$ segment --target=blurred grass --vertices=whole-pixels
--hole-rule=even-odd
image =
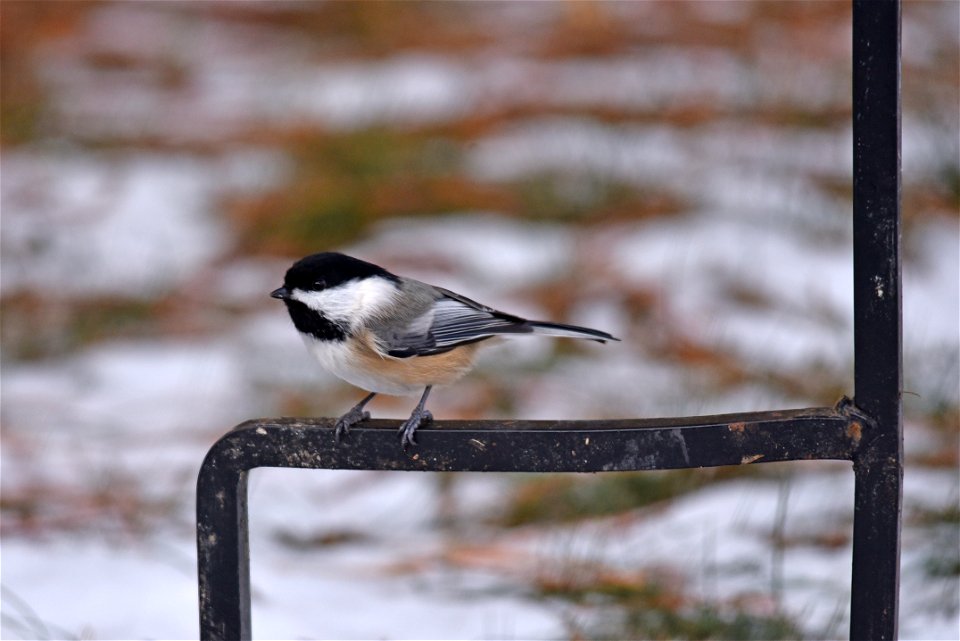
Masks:
[[[44,36],[54,18],[53,7],[49,4],[33,2],[5,2],[0,4],[0,87],[0,142],[3,146],[23,144],[35,138],[39,132],[39,124],[45,105],[45,98],[34,73],[30,58],[34,45]]]
[[[640,188],[596,173],[555,171],[536,173],[508,184],[526,217],[535,220],[545,220],[564,223],[576,223],[585,221],[609,223],[618,220],[637,221],[647,217],[674,215],[686,210],[686,204],[675,194]]]
[[[738,468],[713,470],[680,470],[608,473],[592,476],[557,474],[522,476],[499,518],[499,523],[506,527],[515,527],[538,523],[568,522],[613,515],[662,502],[693,491],[706,484],[743,475],[746,471]]]
[[[720,640],[799,640],[805,637],[798,624],[785,615],[763,615],[735,609],[728,611],[711,604],[702,604],[677,612],[652,610],[639,603],[628,609],[622,632],[618,630],[608,638],[615,639],[630,638]]]
[[[497,211],[508,215],[567,223],[596,223],[675,214],[685,208],[678,198],[670,194],[639,190],[632,186],[593,174],[545,172],[504,184],[478,183],[465,174],[462,155],[471,140],[451,137],[439,129],[420,130],[377,127],[342,133],[294,132],[281,137],[278,142],[287,148],[294,160],[295,176],[282,188],[265,195],[232,201],[225,210],[238,236],[237,252],[295,255],[343,246],[365,236],[377,222],[394,217],[433,216],[465,211]]]
[[[232,20],[253,22],[259,25],[271,25],[306,37],[323,39],[328,56],[385,57],[400,52],[427,49],[454,52],[464,49],[486,46],[495,42],[495,35],[473,21],[463,19],[465,11],[470,11],[468,2],[456,7],[445,3],[411,0],[404,2],[377,1],[359,2],[303,3],[271,3],[269,11],[263,11],[254,3],[229,3],[225,5],[210,4],[210,10]]]
[[[184,508],[192,499],[188,488],[192,487],[194,474],[190,469],[172,479],[176,490],[158,492],[153,481],[131,473],[110,470],[97,477],[69,486],[57,480],[43,479],[19,486],[13,491],[5,491],[0,498],[0,535],[4,536],[36,538],[64,532],[88,535],[93,533],[108,540],[128,540],[132,537],[143,537],[155,529],[157,523],[172,525],[185,532],[190,532],[194,527],[189,510]]]
[[[236,202],[227,211],[239,233],[239,248],[248,252],[269,252],[294,255],[342,246],[362,236],[377,221],[396,216],[433,215],[462,210],[510,207],[508,200],[500,189],[475,184],[458,175],[459,151],[454,143],[431,135],[386,128],[372,128],[341,134],[302,133],[286,140],[297,167],[296,174],[284,189],[251,200]]]
[[[910,510],[907,519],[911,524],[924,528],[928,531],[926,546],[928,550],[924,566],[927,575],[933,579],[952,578],[960,577],[960,509],[955,496],[939,507],[914,507]]]
[[[758,640],[802,639],[805,635],[797,622],[773,609],[767,599],[758,599],[756,603],[746,598],[725,602],[701,601],[691,596],[691,590],[669,573],[648,572],[628,573],[609,571],[594,571],[584,568],[584,572],[572,577],[543,578],[536,584],[542,598],[559,599],[581,606],[588,606],[600,614],[589,621],[575,626],[573,638],[605,640],[609,639]]]
[[[35,295],[20,295],[3,298],[3,321],[0,325],[0,342],[6,358],[29,360],[67,353],[83,346],[103,340],[155,334],[159,324],[163,302],[154,300],[118,299],[90,299],[70,302],[44,299]]]

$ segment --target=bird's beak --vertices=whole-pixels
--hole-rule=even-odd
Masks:
[[[271,292],[270,296],[274,298],[279,299],[286,300],[290,298],[290,293],[288,289],[284,287],[281,287]]]

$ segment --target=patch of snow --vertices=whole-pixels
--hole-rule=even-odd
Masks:
[[[429,272],[431,264],[456,265],[462,279],[468,277],[479,286],[496,290],[520,289],[554,279],[572,270],[573,234],[569,229],[559,225],[518,221],[490,213],[472,212],[425,220],[411,219],[391,219],[378,228],[368,241],[356,245],[347,252],[382,257],[382,263],[422,263]],[[435,279],[433,284],[456,290],[455,286]],[[403,272],[396,268],[401,275],[415,277],[420,274]],[[468,291],[459,292],[471,298],[478,296]],[[494,306],[492,302],[480,300],[485,303]]]
[[[605,125],[584,118],[544,117],[517,122],[483,138],[472,146],[464,165],[476,180],[507,182],[548,172],[569,176],[592,175],[644,188],[670,189],[697,208],[734,212],[738,218],[763,220],[775,212],[779,227],[788,222],[809,232],[849,234],[849,204],[827,192],[812,179],[816,176],[850,175],[850,129],[823,131],[789,130],[743,126],[729,122],[687,129],[670,128],[660,125]]]
[[[745,224],[719,216],[704,214],[654,222],[608,236],[611,259],[616,271],[639,285],[662,293],[667,316],[675,320],[680,330],[704,343],[733,351],[750,362],[791,369],[822,363],[839,367],[848,362],[852,351],[852,262],[848,245],[842,242],[804,246],[798,239],[790,239],[783,228]],[[737,301],[732,287],[761,300],[756,308]]]
[[[108,545],[101,541],[85,541],[77,538],[44,542],[4,537],[3,550],[4,615],[1,632],[5,639],[72,638],[164,638],[179,639],[196,638],[198,634],[197,597],[193,541],[187,538],[141,541],[134,544]]]
[[[212,215],[217,173],[211,164],[191,157],[141,154],[65,155],[14,151],[4,154],[2,162],[3,182],[2,287],[4,295],[29,290],[42,296],[72,299],[101,295],[116,295],[148,299],[182,282],[226,249],[226,232]]]
[[[152,342],[130,341],[110,343],[94,347],[66,361],[22,365],[4,373],[4,392],[3,421],[5,430],[36,434],[62,431],[66,425],[81,438],[136,432],[141,435],[153,432],[166,433],[231,426],[243,419],[252,409],[237,350],[229,344],[174,341]]]

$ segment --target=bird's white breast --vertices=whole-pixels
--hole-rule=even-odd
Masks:
[[[301,334],[308,349],[326,370],[345,381],[364,390],[383,394],[404,396],[417,394],[423,392],[423,387],[415,383],[405,384],[386,374],[382,374],[375,368],[361,366],[364,361],[358,354],[358,347],[354,341],[333,341],[319,340],[307,334]]]

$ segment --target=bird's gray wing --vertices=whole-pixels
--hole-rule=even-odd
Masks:
[[[432,302],[416,316],[400,324],[391,324],[389,330],[385,325],[375,330],[381,346],[387,355],[401,358],[443,353],[461,345],[487,339],[499,334],[520,333],[529,333],[533,331],[524,319],[497,311],[453,292],[440,288],[432,288],[436,293]]]

